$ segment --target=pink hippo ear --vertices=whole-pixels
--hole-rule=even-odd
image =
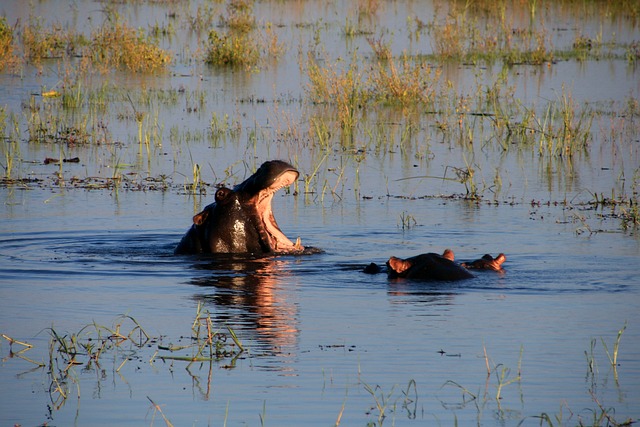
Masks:
[[[206,220],[208,216],[208,210],[205,210],[193,216],[193,223],[198,226],[202,225]]]
[[[496,269],[498,270],[502,269],[502,265],[506,260],[506,255],[505,257],[504,253],[500,253],[494,260],[495,266],[496,264]]]
[[[412,266],[411,262],[395,257],[392,256],[388,261],[387,264],[395,273],[400,274],[407,270]]]
[[[454,261],[454,252],[450,249],[445,249],[442,256],[444,256],[442,257],[451,261]]]

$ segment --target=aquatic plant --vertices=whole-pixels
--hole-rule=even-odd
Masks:
[[[220,34],[216,29],[209,31],[207,52],[205,58],[205,62],[211,65],[224,66],[237,66],[250,67],[256,65],[260,57],[260,52],[256,43],[251,36],[243,33],[239,34],[235,34],[231,32],[227,34]]]
[[[25,355],[26,351],[33,350],[34,346],[26,342],[15,339],[5,334],[0,335],[12,345],[21,345],[22,349],[10,354],[35,365],[39,368],[46,368],[46,373],[51,385],[47,388],[54,410],[60,410],[65,404],[75,389],[76,398],[81,399],[80,379],[75,367],[82,366],[82,372],[100,371],[105,372],[101,366],[105,358],[112,358],[114,363],[113,372],[122,374],[123,368],[130,360],[139,359],[143,350],[155,345],[158,347],[148,361],[152,366],[155,359],[183,361],[188,361],[187,372],[193,362],[211,362],[231,359],[225,368],[234,367],[235,361],[244,350],[242,343],[231,327],[215,328],[209,313],[200,302],[196,310],[196,315],[192,325],[192,334],[186,346],[164,345],[162,336],[151,336],[134,317],[126,314],[118,316],[111,327],[100,324],[95,321],[81,328],[78,332],[64,333],[53,327],[47,329],[50,337],[48,347],[48,357],[46,361],[34,361]],[[191,350],[192,354],[184,355],[180,353],[186,350]]]
[[[169,53],[161,48],[140,30],[137,31],[115,18],[112,20],[108,20],[92,34],[88,53],[94,66],[105,71],[114,68],[124,68],[133,72],[150,72],[163,69],[171,63],[171,57]]]
[[[468,63],[475,63],[479,61],[493,62],[499,59],[507,64],[540,64],[553,60],[553,52],[550,48],[550,36],[546,31],[543,19],[538,19],[535,27],[519,28],[509,19],[510,15],[506,13],[506,4],[500,2],[489,5],[472,4],[459,5],[454,2],[443,20],[436,14],[431,22],[427,23],[426,27],[433,40],[433,59],[449,61],[453,60]],[[490,16],[491,24],[481,21],[476,17],[481,14]],[[480,9],[482,13],[473,13],[473,8]]]
[[[0,15],[0,70],[17,68],[18,58],[15,53],[15,49],[13,29],[12,29],[7,22],[6,17]]]
[[[369,76],[368,82],[370,86],[371,98],[384,104],[399,105],[404,107],[413,106],[423,107],[432,103],[434,99],[441,70],[432,67],[421,61],[412,61],[407,54],[403,54],[398,64],[392,59],[384,61],[379,61]]]
[[[234,331],[226,325],[225,329],[235,345],[235,346],[227,344],[227,335],[219,328],[215,327],[211,318],[209,311],[204,308],[204,304],[199,301],[196,311],[196,315],[191,328],[192,332],[192,343],[184,346],[166,345],[159,345],[157,349],[171,352],[172,353],[187,350],[191,350],[192,354],[184,355],[163,354],[156,357],[165,360],[179,360],[189,362],[189,366],[195,362],[206,362],[219,361],[227,358],[231,358],[231,363],[225,367],[233,367],[237,358],[244,351],[244,347]]]
[[[600,338],[611,365],[615,370],[618,365],[617,361],[618,357],[620,341],[623,333],[626,330],[627,324],[626,321],[624,325],[619,331],[613,345],[612,353],[610,353],[608,348],[603,338]]]
[[[398,227],[399,227],[403,230],[407,230],[417,225],[418,225],[418,223],[414,216],[405,211],[403,211],[400,215],[398,223]]]
[[[211,65],[220,66],[237,66],[249,69],[257,64],[261,57],[261,49],[265,49],[273,57],[279,56],[283,49],[270,25],[267,25],[263,43],[259,42],[255,34],[256,23],[253,13],[253,4],[246,0],[232,0],[227,4],[226,15],[220,15],[221,26],[226,27],[226,32],[220,32],[214,29],[210,30],[208,37],[208,43],[206,47],[205,62]]]
[[[371,410],[367,411],[366,415],[373,415],[375,410],[377,412],[376,421],[368,423],[367,426],[383,426],[388,414],[398,411],[398,406],[406,412],[409,418],[415,418],[417,410],[417,403],[418,399],[417,384],[412,378],[408,383],[406,389],[402,391],[402,396],[395,397],[395,385],[386,394],[379,384],[373,387],[362,381],[363,388],[370,394],[374,401],[374,405]]]
[[[151,404],[151,408],[153,412],[151,420],[151,423],[152,427],[155,419],[156,412],[160,414],[167,427],[173,427],[173,425],[168,418],[167,418],[162,410],[161,406],[153,401],[148,395],[147,398]]]
[[[521,345],[516,375],[510,378],[511,369],[502,364],[494,364],[488,355],[486,347],[483,346],[484,356],[487,373],[487,380],[484,386],[484,393],[470,391],[470,389],[453,380],[446,381],[440,388],[440,393],[445,393],[447,389],[453,388],[462,393],[455,403],[449,400],[453,397],[439,396],[441,403],[447,407],[461,408],[473,402],[478,411],[484,410],[490,402],[495,402],[498,416],[501,418],[509,414],[510,410],[501,408],[506,405],[502,390],[506,386],[523,381],[522,374],[522,359],[524,350]],[[590,381],[588,391],[596,408],[586,408],[583,412],[592,416],[590,420],[578,415],[578,425],[605,426],[630,426],[636,422],[630,418],[618,422],[615,408],[603,406],[597,394],[598,386],[598,370],[596,364],[596,339],[592,339],[590,343],[590,350],[585,352],[588,366],[587,377]],[[565,405],[570,412],[570,418],[576,414],[564,403],[559,414],[552,414],[545,412],[538,415],[524,416],[517,425],[523,425],[528,418],[540,419],[540,425],[552,427],[556,425],[567,425],[562,409]],[[620,338],[626,327],[626,323],[619,331],[614,346],[614,355],[610,355],[602,337],[601,340],[611,363],[616,363],[617,354]],[[497,379],[495,385],[496,393],[493,397],[488,392],[492,375]],[[612,365],[616,384],[618,380],[615,365]],[[520,391],[520,399],[522,399],[522,391]]]
[[[342,69],[337,63],[326,67],[321,66],[318,60],[310,53],[306,64],[309,81],[306,89],[311,102],[331,105],[337,109],[338,122],[343,134],[343,142],[348,144],[352,141],[353,131],[356,121],[356,110],[367,101],[369,95],[364,88],[363,76],[359,69],[357,57],[354,55],[348,64]]]
[[[23,29],[21,36],[25,60],[39,66],[43,59],[52,58],[60,58],[73,55],[89,43],[84,36],[75,33],[73,29],[65,28],[60,25],[54,25],[50,28],[43,28],[42,18],[31,17]]]
[[[35,365],[38,367],[42,367],[45,366],[44,363],[35,361],[26,356],[25,353],[32,349],[33,349],[33,345],[26,342],[15,339],[5,334],[0,334],[0,336],[9,342],[10,348],[10,353],[11,357],[17,357]],[[13,345],[16,344],[23,347],[23,348],[17,351],[13,352]]]
[[[220,20],[221,25],[229,27],[233,31],[243,33],[247,33],[255,28],[255,18],[253,14],[253,4],[247,0],[230,0],[227,4],[226,8],[227,16],[221,15]]]

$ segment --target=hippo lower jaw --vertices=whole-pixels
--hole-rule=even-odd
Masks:
[[[277,191],[292,184],[297,179],[298,175],[297,171],[291,170],[283,173],[267,188],[259,192],[255,204],[256,209],[261,222],[260,232],[262,240],[266,243],[270,251],[276,253],[299,253],[303,252],[305,248],[301,244],[299,236],[294,244],[283,232],[282,232],[277,223],[273,214],[272,207],[272,201],[273,197]]]

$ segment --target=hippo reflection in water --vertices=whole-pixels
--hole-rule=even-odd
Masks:
[[[442,255],[434,253],[427,253],[404,259],[397,258],[392,256],[386,263],[388,276],[393,279],[398,278],[404,278],[416,280],[451,281],[467,279],[474,277],[468,270],[472,269],[502,271],[502,265],[506,259],[505,255],[501,253],[495,258],[488,254],[477,260],[470,262],[460,264],[454,263],[454,252],[447,248]],[[374,273],[380,271],[379,267],[373,263],[364,270],[368,273]]]
[[[231,189],[223,187],[218,189],[215,195],[215,201],[193,217],[193,224],[175,249],[176,254],[222,253],[235,254],[296,254],[305,252],[305,248],[300,243],[299,238],[295,243],[288,239],[280,229],[274,217],[271,204],[273,196],[279,189],[291,185],[299,176],[298,170],[284,161],[274,160],[263,163],[257,171],[243,182]]]

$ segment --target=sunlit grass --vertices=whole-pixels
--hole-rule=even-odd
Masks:
[[[42,60],[46,59],[61,58],[78,53],[88,44],[88,41],[83,35],[77,34],[71,29],[62,27],[61,25],[53,25],[49,28],[45,28],[42,23],[42,19],[31,18],[22,31],[22,42],[25,60],[36,65],[40,65]]]
[[[116,22],[105,24],[91,35],[90,53],[94,66],[100,69],[124,68],[133,72],[149,72],[163,69],[171,63],[171,57],[168,52],[162,49],[140,30],[136,30],[121,22]]]
[[[375,99],[384,104],[399,105],[406,107],[413,105],[424,106],[431,104],[434,100],[437,88],[437,84],[441,73],[439,69],[433,68],[426,63],[413,61],[407,55],[403,55],[398,62],[392,59],[378,62],[369,76],[371,98]]]
[[[19,62],[17,54],[15,52],[15,44],[13,28],[8,24],[6,19],[4,16],[0,16],[0,71],[7,69],[15,69]]]
[[[249,35],[245,33],[234,34],[232,31],[227,34],[221,33],[216,30],[210,30],[208,38],[208,46],[205,61],[209,64],[219,66],[235,66],[250,67],[256,65],[260,58],[260,52],[256,41]]]
[[[259,32],[253,12],[253,5],[245,0],[233,0],[227,4],[226,14],[220,16],[220,22],[223,29],[211,29],[209,32],[204,61],[209,65],[227,67],[240,67],[249,71],[255,68],[263,58],[278,58],[286,51],[286,46],[279,38],[271,23],[265,23],[263,33]]]

